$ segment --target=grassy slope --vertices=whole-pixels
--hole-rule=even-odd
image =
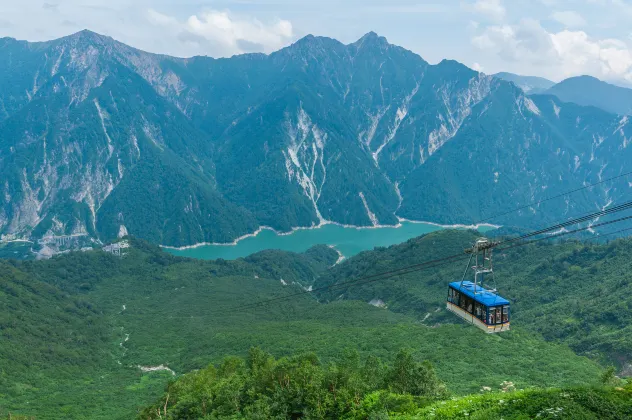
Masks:
[[[234,306],[297,291],[293,286],[281,286],[280,277],[292,281],[319,274],[337,257],[322,249],[307,259],[301,255],[274,252],[235,262],[186,260],[166,254],[137,241],[135,247],[122,259],[98,252],[68,254],[48,261],[15,263],[15,269],[30,283],[54,290],[60,301],[34,306],[25,328],[38,328],[43,317],[49,317],[53,307],[61,307],[77,300],[88,306],[94,315],[83,332],[84,341],[64,341],[65,328],[55,321],[47,329],[60,334],[51,341],[60,347],[59,357],[41,372],[42,380],[35,380],[33,368],[26,362],[18,373],[8,375],[0,392],[0,413],[8,411],[54,418],[62,412],[68,418],[127,418],[138,408],[155,398],[171,375],[165,372],[141,373],[137,366],[167,365],[179,374],[219,360],[226,354],[245,354],[251,346],[257,345],[277,356],[312,350],[326,361],[346,347],[357,348],[362,355],[374,354],[388,361],[399,348],[411,346],[417,359],[433,361],[441,377],[454,392],[464,393],[505,380],[512,380],[522,386],[557,386],[586,383],[597,377],[600,369],[595,363],[576,356],[565,346],[546,343],[521,329],[502,336],[488,336],[462,325],[445,325],[435,328],[421,324],[412,317],[376,308],[361,302],[338,302],[323,306],[307,295],[254,310],[234,311]],[[24,342],[7,343],[3,336],[0,346],[0,356],[6,365],[11,365],[11,353]],[[32,361],[45,360],[47,350],[29,345],[26,355]],[[69,346],[78,354],[63,358],[61,351]],[[19,307],[22,303],[9,298],[8,303]],[[487,364],[483,370],[471,360]],[[433,308],[442,304],[440,300],[433,303]]]
[[[535,418],[585,420],[625,419],[632,417],[632,391],[612,388],[579,388],[571,389],[528,390],[505,393],[492,393],[480,395],[471,395],[446,401],[441,401],[423,409],[416,415],[392,416],[397,419],[467,419],[471,420],[504,419],[531,419]]]

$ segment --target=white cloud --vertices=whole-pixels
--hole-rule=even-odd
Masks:
[[[553,13],[550,17],[563,25],[568,28],[573,28],[585,26],[586,22],[582,15],[574,11],[559,11]]]
[[[480,50],[497,55],[506,62],[513,63],[513,67],[529,68],[534,72],[558,79],[585,74],[590,74],[607,80],[632,82],[632,53],[624,41],[617,39],[593,39],[584,31],[567,29],[551,33],[545,30],[537,21],[526,19],[515,25],[495,25],[489,26],[472,38],[472,44]]]
[[[493,20],[497,21],[501,21],[505,18],[506,11],[502,0],[477,0],[473,3],[466,3],[465,8],[474,12],[485,16]]]
[[[556,59],[551,38],[549,34],[537,21],[530,19],[524,19],[517,25],[493,25],[486,28],[479,34],[472,38],[472,44],[479,49],[496,54],[506,61],[522,61],[535,62],[545,64],[549,64]]]
[[[575,75],[580,72],[587,74],[598,74],[607,79],[625,79],[632,82],[632,54],[625,43],[619,40],[610,39],[600,40],[593,40],[583,31],[565,31],[550,35],[556,50],[564,65],[563,71],[565,76]]]
[[[7,36],[33,41],[43,41],[58,38],[83,29],[89,29],[143,50],[183,57],[195,55],[228,56],[242,52],[259,51],[268,52],[284,46],[294,39],[294,23],[299,15],[286,12],[286,0],[273,0],[279,2],[279,7],[268,9],[261,8],[259,0],[238,5],[232,0],[216,0],[212,4],[221,4],[210,10],[200,8],[200,1],[158,0],[26,0],[15,1],[0,0],[0,37]],[[278,19],[285,16],[292,16],[289,20]],[[239,7],[239,14],[236,9],[231,11],[230,7]]]
[[[483,72],[484,70],[483,66],[481,66],[478,62],[474,62],[471,67],[474,70],[479,72]]]
[[[187,49],[196,49],[201,53],[217,56],[227,56],[247,52],[270,52],[285,46],[294,36],[291,22],[278,19],[267,24],[256,19],[234,15],[228,11],[221,11],[211,10],[191,16],[185,21],[180,21],[149,8],[146,18],[153,24],[172,32],[182,42],[189,45]]]

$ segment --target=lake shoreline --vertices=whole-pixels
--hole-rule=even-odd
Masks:
[[[346,259],[346,256],[339,250],[333,245],[327,245],[330,249],[334,250],[338,255],[338,259],[337,260],[331,267],[338,265]]]
[[[288,231],[280,231],[268,226],[261,226],[253,232],[241,236],[230,242],[219,243],[211,242],[204,242],[178,247],[163,245],[159,245],[161,248],[178,251],[182,251],[207,246],[236,246],[241,241],[245,239],[258,236],[262,231],[267,230],[272,232],[279,236],[288,236],[298,231],[307,230],[316,230],[328,225],[331,225],[360,230],[367,229],[377,229],[388,228],[397,229],[402,227],[402,222],[417,224],[424,224],[439,227],[445,229],[479,229],[482,227],[488,227],[492,229],[497,229],[501,227],[500,225],[494,225],[489,223],[471,224],[470,225],[462,224],[443,225],[438,223],[423,221],[417,221],[398,217],[398,223],[393,225],[374,225],[366,226],[348,225],[336,222],[326,221],[317,225],[293,227]]]

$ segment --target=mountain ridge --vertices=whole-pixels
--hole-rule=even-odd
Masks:
[[[435,65],[373,33],[346,45],[330,38],[307,36],[278,52],[216,59],[206,57],[178,58],[147,53],[88,31],[30,48],[25,44],[0,46],[0,57],[13,57],[0,63],[0,163],[4,163],[4,202],[0,203],[0,233],[6,238],[33,238],[83,233],[97,240],[107,240],[127,232],[163,245],[182,246],[206,242],[230,242],[265,225],[284,232],[329,222],[357,226],[396,225],[401,218],[448,224],[470,224],[487,216],[495,207],[507,208],[623,171],[628,135],[627,123],[614,115],[594,113],[549,97],[530,98],[512,84],[474,71],[456,61],[444,60]],[[600,207],[621,197],[625,186],[623,182],[607,190],[594,189],[577,198],[566,211]],[[558,216],[545,205],[494,222],[513,225],[536,225]],[[468,179],[488,189],[485,200],[473,189],[464,187]],[[551,152],[560,155],[550,166],[541,163]],[[575,124],[563,123],[563,115]]]
[[[493,75],[493,76],[513,83],[529,95],[552,95],[564,102],[585,106],[592,106],[611,113],[621,115],[628,115],[632,110],[632,89],[627,86],[613,84],[589,75],[584,75],[569,77],[557,83],[540,77],[519,75],[506,72],[501,72]]]

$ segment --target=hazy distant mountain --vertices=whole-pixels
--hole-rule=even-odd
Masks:
[[[248,54],[225,59],[202,57],[183,59],[146,53],[87,30],[55,41],[35,43],[0,38],[0,234],[26,237],[79,234],[105,239],[128,233],[167,245],[230,241],[263,225],[286,231],[294,227],[333,223],[366,226],[397,223],[399,218],[449,223],[470,223],[489,215],[628,170],[632,155],[628,146],[632,131],[625,119],[600,110],[562,102],[551,96],[529,96],[509,82],[473,71],[458,62],[445,60],[435,65],[371,32],[348,46],[330,38],[308,36],[273,54]],[[551,202],[493,221],[499,223],[531,226],[612,204],[628,193],[627,179],[581,192],[565,202]]]
[[[629,115],[632,111],[632,89],[618,86],[610,84],[590,76],[579,76],[564,80],[548,89],[545,93],[554,95],[564,102],[571,102],[588,106],[594,106],[610,112],[622,115]]]
[[[566,79],[557,84],[547,79],[531,76],[523,76],[505,72],[501,72],[493,76],[513,83],[529,94],[549,94],[554,95],[564,102],[570,102],[585,106],[594,106],[619,115],[626,115],[632,113],[632,89],[607,83],[591,76],[579,76]]]
[[[532,76],[524,76],[506,72],[500,72],[493,75],[494,76],[513,83],[527,93],[531,94],[542,93],[553,86],[556,83],[544,78]]]

